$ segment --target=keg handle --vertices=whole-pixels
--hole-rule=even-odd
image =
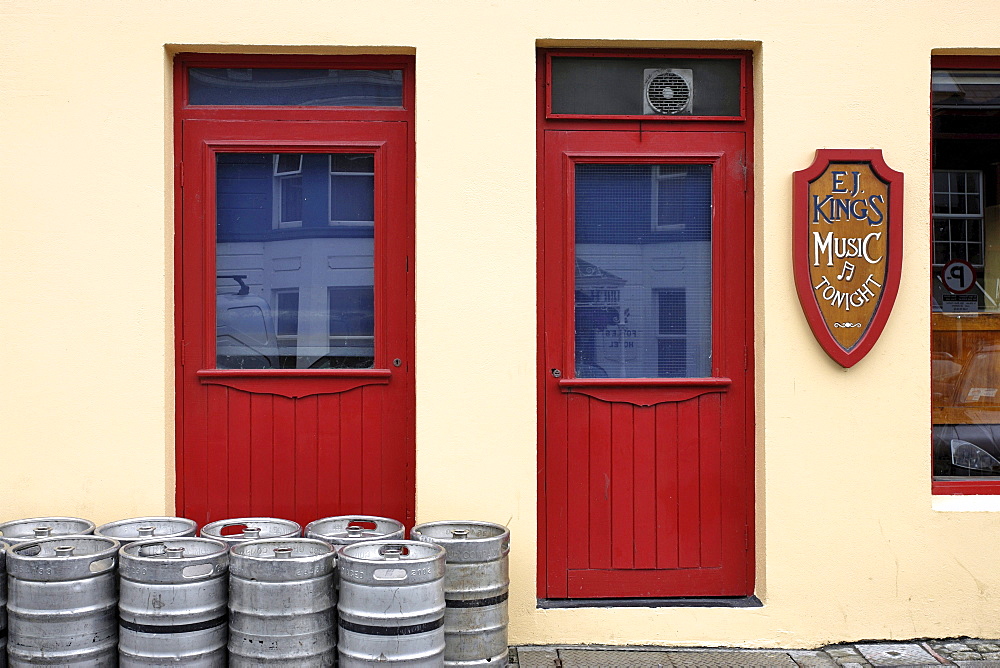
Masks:
[[[403,555],[408,553],[408,550],[403,545],[393,544],[386,544],[378,548],[379,555],[385,557],[386,560],[397,560],[401,559]]]
[[[145,545],[141,545],[138,549],[138,556],[142,557],[159,556],[165,554],[166,549],[164,543],[159,542]]]

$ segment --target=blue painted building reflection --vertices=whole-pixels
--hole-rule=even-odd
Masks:
[[[228,153],[217,155],[216,246],[217,368],[370,368],[374,363],[374,156],[370,154],[302,154]]]

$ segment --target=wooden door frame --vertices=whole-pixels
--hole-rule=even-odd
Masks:
[[[536,140],[537,244],[537,392],[538,494],[536,572],[537,596],[544,607],[561,606],[561,597],[552,597],[548,571],[548,518],[545,474],[548,454],[546,448],[546,392],[547,370],[546,339],[551,333],[546,330],[546,282],[545,277],[546,255],[556,254],[565,259],[572,246],[571,242],[564,242],[561,248],[547,248],[545,241],[546,211],[546,189],[553,189],[546,173],[546,131],[645,131],[738,132],[745,135],[745,256],[745,310],[747,323],[745,345],[745,431],[748,446],[744,465],[746,482],[746,579],[748,596],[753,593],[755,577],[755,450],[754,281],[753,246],[755,241],[753,210],[753,111],[752,56],[749,52],[715,51],[656,51],[569,49],[539,49],[537,60],[537,117]],[[722,56],[742,59],[741,116],[713,119],[702,117],[607,117],[551,114],[550,95],[551,59],[560,55],[602,57],[688,58]],[[587,605],[606,605],[625,604],[638,599],[580,599],[576,603]],[[614,392],[614,381],[606,383]]]

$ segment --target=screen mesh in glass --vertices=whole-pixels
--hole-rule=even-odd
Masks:
[[[612,58],[587,57],[552,57],[551,62],[551,112],[557,114],[607,115],[647,115],[664,113],[651,110],[646,103],[646,83],[650,76],[657,72],[678,80],[683,89],[671,88],[671,94],[690,95],[692,104],[670,107],[671,111],[685,115],[735,117],[741,116],[741,60],[734,58]]]
[[[577,164],[575,174],[575,375],[579,378],[690,378],[711,376],[712,166],[701,164]]]
[[[371,368],[374,363],[374,157],[371,153],[332,154],[218,153],[216,171],[216,270],[217,369],[294,368]]]

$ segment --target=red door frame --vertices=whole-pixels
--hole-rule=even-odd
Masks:
[[[754,554],[754,459],[752,455],[754,438],[753,263],[745,259],[753,257],[753,227],[752,136],[753,119],[750,53],[741,52],[680,52],[660,53],[627,51],[551,50],[539,50],[538,75],[537,191],[539,195],[538,280],[538,394],[539,408],[538,431],[538,568],[537,597],[547,600],[579,597],[566,582],[566,571],[558,563],[553,573],[547,541],[550,526],[562,526],[566,532],[572,520],[565,509],[550,517],[547,500],[566,492],[561,489],[548,490],[545,472],[550,467],[566,466],[563,456],[546,451],[545,415],[546,397],[551,382],[547,362],[551,336],[564,337],[572,343],[572,327],[564,327],[562,333],[556,333],[546,326],[546,296],[571,302],[572,270],[568,268],[567,289],[546,285],[545,266],[560,257],[564,266],[573,249],[571,237],[546,243],[546,200],[557,196],[571,202],[570,187],[552,182],[552,164],[547,165],[546,132],[554,130],[599,132],[603,131],[636,132],[736,132],[746,136],[745,162],[742,166],[746,191],[744,198],[745,244],[740,259],[730,254],[716,256],[742,262],[745,290],[743,307],[747,324],[744,331],[744,364],[746,381],[742,400],[745,432],[748,443],[747,456],[736,464],[745,482],[745,568],[740,592],[728,595],[748,596],[753,592],[755,571]],[[551,58],[561,54],[577,56],[654,57],[707,57],[723,55],[742,59],[743,94],[741,103],[742,117],[709,120],[701,117],[594,117],[551,114],[548,93]],[[635,387],[635,381],[613,379],[601,381],[562,379],[559,384],[587,386],[592,395],[612,401],[629,386]],[[706,379],[700,388],[670,380],[643,381],[643,392],[693,396],[712,391],[713,379]],[[615,585],[613,579],[608,582],[607,591],[593,596],[612,599]],[[592,152],[589,157],[617,161],[615,157],[600,158]],[[703,595],[681,592],[679,597]],[[717,244],[713,242],[713,254],[718,252]],[[711,159],[706,153],[700,160]],[[635,156],[624,159],[631,162]]]
[[[175,63],[175,216],[176,494],[177,512],[201,523],[226,517],[266,514],[306,521],[328,515],[363,512],[391,516],[412,525],[415,505],[414,393],[413,176],[413,60],[405,57],[234,56],[221,54],[179,54]],[[280,152],[372,152],[376,155],[375,300],[376,332],[375,368],[356,370],[215,370],[214,296],[215,247],[214,202],[214,157],[217,152]],[[245,393],[249,405],[262,396],[273,402],[311,402],[305,409],[320,412],[324,396],[342,395],[343,410],[369,411],[372,422],[380,425],[373,434],[349,433],[330,435],[331,425],[273,424],[274,433],[290,431],[303,442],[373,440],[374,453],[382,453],[380,438],[394,438],[393,456],[383,462],[361,462],[359,446],[341,451],[340,462],[379,469],[347,480],[339,492],[323,491],[320,479],[332,464],[318,445],[295,445],[295,456],[317,461],[317,467],[292,470],[284,457],[274,456],[275,443],[260,443],[262,453],[225,453],[199,443],[185,443],[184,420],[194,420],[205,433],[228,418],[208,406],[192,411],[185,394],[211,388]],[[404,107],[398,108],[239,106],[194,106],[188,104],[188,69],[192,67],[251,67],[403,69]],[[266,467],[270,460],[275,478],[293,486],[292,495],[264,494],[259,501],[250,501],[251,465]],[[402,405],[364,407],[358,393],[391,384]],[[398,342],[387,341],[388,330],[408,333]],[[391,210],[398,225],[388,232],[385,223]],[[392,273],[394,290],[379,289]],[[190,230],[201,230],[201,238],[186,238]],[[185,225],[185,220],[201,220],[202,227]],[[190,155],[200,164],[184,166]],[[391,260],[400,266],[380,266]]]

